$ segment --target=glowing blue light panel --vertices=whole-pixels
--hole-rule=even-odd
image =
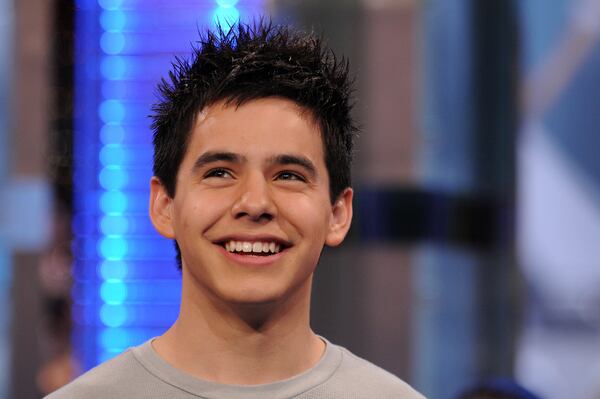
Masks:
[[[142,342],[165,331],[176,318],[180,299],[180,274],[175,267],[175,255],[172,243],[158,236],[148,219],[147,209],[152,163],[151,131],[149,117],[152,103],[156,100],[155,87],[161,77],[166,75],[175,56],[187,57],[197,38],[198,28],[230,25],[240,19],[249,20],[264,13],[264,0],[77,0],[76,66],[75,87],[76,94],[74,153],[74,193],[75,205],[73,223],[74,283],[72,291],[74,328],[73,342],[84,371],[118,354],[128,347]]]

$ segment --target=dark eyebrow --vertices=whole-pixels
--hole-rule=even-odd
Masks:
[[[269,163],[277,164],[282,165],[297,165],[302,167],[308,171],[313,178],[317,175],[317,171],[316,167],[312,161],[306,157],[299,155],[285,154],[281,154],[269,158]]]
[[[199,156],[191,169],[195,170],[199,169],[208,164],[220,161],[223,161],[233,163],[241,163],[245,158],[235,153],[228,152],[208,151]]]

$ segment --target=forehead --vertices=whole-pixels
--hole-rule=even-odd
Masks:
[[[324,160],[324,156],[320,128],[310,112],[290,100],[274,97],[270,97],[248,101],[238,106],[234,104],[227,104],[223,101],[207,106],[198,115],[193,125],[187,153],[193,156],[205,151],[227,151],[243,154],[249,157],[271,156],[278,153],[300,153],[311,158],[317,163]]]

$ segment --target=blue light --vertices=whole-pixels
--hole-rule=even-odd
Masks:
[[[125,115],[125,110],[122,102],[117,100],[105,100],[99,105],[98,112],[100,117],[104,123],[117,122],[121,122]]]
[[[100,290],[100,296],[105,303],[110,304],[122,304],[127,296],[127,287],[122,281],[118,280],[114,280],[110,281],[106,281],[101,285]]]
[[[100,41],[100,45],[103,51],[107,54],[118,54],[124,49],[125,43],[125,38],[123,34],[118,32],[106,32],[101,35]]]
[[[101,218],[100,226],[102,233],[106,235],[123,235],[127,233],[128,227],[128,220],[124,217],[120,215],[106,215]]]
[[[100,133],[100,139],[103,144],[117,144],[122,142],[124,138],[125,132],[122,126],[115,124],[106,124],[101,128]]]
[[[121,237],[104,237],[100,242],[99,249],[100,255],[106,259],[111,260],[119,260],[123,258],[127,252],[127,244],[126,240]]]
[[[100,264],[100,268],[99,273],[101,278],[105,280],[114,279],[122,279],[126,277],[128,271],[128,267],[126,263],[122,261],[111,261],[105,260]]]
[[[116,32],[121,31],[124,27],[126,22],[126,18],[125,14],[121,11],[117,10],[106,10],[101,13],[100,18],[100,23],[102,27],[105,31],[112,32]]]
[[[117,305],[103,304],[100,310],[100,318],[103,324],[110,327],[119,327],[123,325],[127,320],[128,315],[127,310],[123,305]]]
[[[104,78],[110,80],[117,80],[121,79],[125,73],[126,69],[126,63],[122,56],[107,56],[102,59],[100,67],[101,73]]]
[[[223,28],[227,28],[235,24],[239,19],[240,15],[238,10],[234,7],[217,7],[213,15],[213,22],[215,25],[219,25],[223,27]]]
[[[221,7],[231,7],[235,6],[238,2],[238,0],[216,0],[217,4]]]
[[[126,172],[120,168],[115,166],[109,166],[102,169],[99,175],[99,181],[101,186],[107,190],[120,190],[126,185],[128,180],[128,176]]]
[[[103,348],[122,347],[126,347],[130,345],[130,334],[127,329],[119,328],[105,328],[100,332],[100,336],[99,338],[100,344]]]
[[[121,6],[122,2],[122,0],[98,0],[98,3],[103,9],[108,10],[116,10]]]
[[[121,145],[115,144],[104,145],[101,150],[99,155],[100,161],[103,165],[107,166],[112,165],[118,165],[122,164],[125,158],[125,152]]]
[[[126,210],[127,206],[127,198],[122,192],[118,191],[109,191],[101,194],[100,200],[100,209],[105,213],[109,214],[122,213]]]

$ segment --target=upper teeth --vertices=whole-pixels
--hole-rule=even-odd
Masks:
[[[273,253],[278,253],[280,250],[280,244],[273,242],[258,242],[236,241],[231,240],[225,243],[226,250],[230,252],[261,253],[261,252],[266,253],[270,252]]]

